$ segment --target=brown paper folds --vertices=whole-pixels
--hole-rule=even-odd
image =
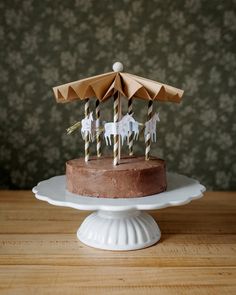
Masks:
[[[79,99],[83,100],[87,98],[94,97],[102,101],[104,101],[113,96],[117,92],[128,99],[133,97],[148,100],[166,101],[179,103],[183,95],[183,90],[175,88],[171,86],[140,77],[132,74],[121,72],[111,72],[109,73],[103,74],[61,85],[53,88],[54,94],[57,102],[64,103]]]

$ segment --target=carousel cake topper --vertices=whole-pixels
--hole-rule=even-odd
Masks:
[[[145,159],[149,161],[151,142],[156,141],[156,124],[160,119],[158,113],[153,113],[153,101],[166,101],[179,103],[183,95],[183,90],[178,89],[168,85],[157,82],[128,73],[123,72],[123,65],[119,62],[113,63],[113,72],[98,75],[62,85],[53,88],[54,94],[57,102],[64,103],[76,100],[85,100],[85,118],[78,122],[66,130],[69,134],[80,127],[82,136],[85,142],[85,162],[89,161],[90,154],[89,149],[90,143],[96,140],[97,157],[101,157],[101,142],[103,133],[107,145],[111,145],[111,136],[113,136],[113,163],[115,166],[119,164],[121,153],[121,145],[126,139],[129,149],[129,155],[133,156],[133,147],[134,141],[139,137],[139,126],[144,126],[145,146]],[[143,99],[148,101],[147,121],[143,124],[138,122],[134,119],[133,108],[133,98]],[[101,122],[100,117],[100,104],[104,101],[113,97],[113,122]],[[122,117],[121,106],[121,96],[128,98],[128,113]],[[90,98],[96,97],[95,120],[89,106]]]

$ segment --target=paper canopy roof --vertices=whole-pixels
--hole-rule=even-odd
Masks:
[[[118,91],[123,96],[130,98],[138,98],[148,100],[167,101],[180,103],[184,91],[165,84],[160,83],[131,74],[123,72],[108,72],[110,73],[103,74],[64,84],[53,88],[54,94],[57,102],[62,103],[69,102],[75,100],[82,100],[87,98],[94,97],[102,101],[103,101],[111,97]]]

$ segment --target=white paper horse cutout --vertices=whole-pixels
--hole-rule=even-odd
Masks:
[[[81,130],[81,134],[83,139],[85,140],[85,138],[88,134],[89,136],[89,141],[93,141],[95,136],[96,124],[96,123],[93,119],[93,114],[91,111],[90,114],[81,121],[81,126],[82,124]]]
[[[130,122],[130,124],[128,132],[128,133],[132,132],[130,133],[134,132],[134,139],[137,140],[139,136],[139,125],[143,125],[142,124],[136,121],[132,122],[134,121]]]
[[[120,121],[116,123],[112,122],[109,122],[104,125],[105,132],[104,134],[105,140],[107,145],[111,145],[111,135],[120,135],[122,144],[123,144],[124,140],[127,139],[129,132],[133,132],[135,133],[135,137],[138,137],[139,133],[138,125],[141,125],[137,122],[136,122],[132,115],[126,114]]]
[[[159,115],[159,113],[155,113],[150,120],[145,123],[145,130],[144,132],[145,138],[147,134],[150,133],[151,140],[152,142],[156,142],[156,126],[157,122],[161,121],[160,120]]]

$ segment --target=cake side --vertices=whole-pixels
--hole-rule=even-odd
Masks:
[[[167,186],[166,179],[166,168],[165,161],[157,158],[152,158],[148,161],[145,161],[144,157],[132,157],[122,158],[118,166],[113,166],[111,157],[104,157],[100,158],[95,158],[86,163],[83,158],[66,161],[66,179],[67,191],[84,196],[110,198],[122,198],[143,197],[149,195],[156,194],[165,191]]]

